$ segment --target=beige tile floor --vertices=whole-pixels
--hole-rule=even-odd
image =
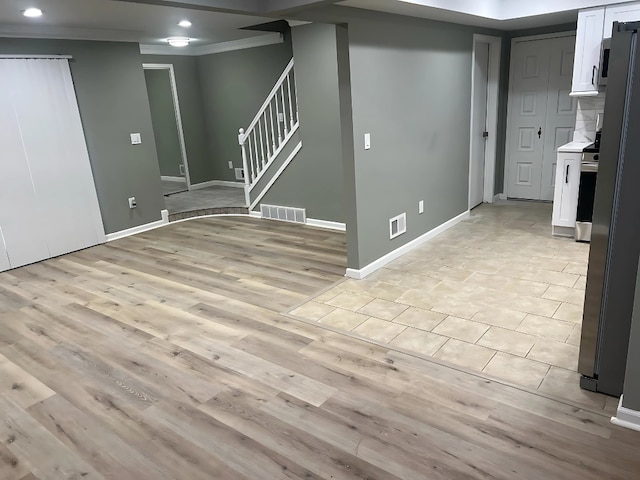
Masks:
[[[362,280],[346,279],[290,312],[292,315],[343,330],[393,346],[431,356],[524,386],[600,408],[616,404],[614,400],[579,389],[577,365],[589,245],[554,237],[550,234],[551,204],[529,202],[502,202],[494,205],[484,205],[474,209],[470,218]]]

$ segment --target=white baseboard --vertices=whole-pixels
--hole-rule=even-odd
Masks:
[[[161,180],[163,181],[178,182],[182,183],[186,183],[186,179],[185,177],[167,176],[161,176]]]
[[[615,425],[638,431],[640,431],[640,411],[632,410],[622,406],[623,400],[623,396],[621,396],[617,410],[617,415],[611,418],[611,423]]]
[[[321,228],[340,231],[346,231],[346,223],[317,219],[307,218],[306,221],[306,225]],[[250,211],[249,214],[250,217],[258,218],[262,218],[261,212],[257,211]]]
[[[190,185],[192,190],[196,189],[200,189],[215,186],[222,186],[240,188],[244,188],[245,184],[244,182],[226,181],[216,180],[204,182]]]
[[[348,268],[346,271],[346,276],[356,279],[362,279],[394,260],[416,248],[431,239],[462,221],[470,217],[470,211],[468,210],[453,218],[427,232],[419,237],[401,246],[372,262],[361,269],[354,269]]]
[[[341,222],[337,222],[317,219],[307,218],[305,223],[310,226],[328,229],[340,231],[346,231],[346,224]]]
[[[109,242],[136,234],[148,231],[156,228],[161,227],[169,223],[169,214],[168,210],[161,210],[161,220],[138,226],[116,232],[106,235],[106,241]]]

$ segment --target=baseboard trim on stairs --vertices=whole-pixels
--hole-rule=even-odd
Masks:
[[[169,214],[168,210],[161,210],[161,220],[156,221],[134,227],[116,232],[112,233],[106,235],[106,241],[109,242],[119,239],[158,228],[163,226],[169,223]]]
[[[622,406],[623,402],[623,396],[621,396],[617,410],[617,415],[611,418],[611,423],[615,425],[630,429],[637,431],[640,431],[640,412],[635,410],[630,409]]]
[[[436,227],[417,238],[401,246],[372,262],[361,269],[357,269],[347,268],[346,272],[346,276],[356,279],[362,279],[396,259],[405,254],[413,250],[429,240],[466,219],[470,217],[470,210],[464,212]]]
[[[222,186],[238,188],[244,188],[245,184],[244,182],[226,181],[217,180],[208,181],[194,184],[191,185],[191,190],[206,188],[214,186]]]
[[[325,220],[309,218],[307,218],[305,225],[320,228],[328,229],[338,231],[346,231],[346,223]],[[249,216],[255,218],[263,218],[260,211],[249,211]]]

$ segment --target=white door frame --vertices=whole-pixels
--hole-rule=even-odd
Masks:
[[[182,123],[178,96],[177,87],[173,64],[143,63],[143,70],[168,70],[169,72],[171,90],[177,127],[182,160],[185,171],[185,177],[187,185],[187,189],[191,191],[191,182],[189,168],[187,158],[186,148]]]
[[[514,50],[515,44],[519,42],[541,40],[558,38],[577,35],[574,29],[573,31],[568,31],[521,37],[516,37],[511,40],[509,81],[507,115],[507,120],[505,140],[505,153],[504,164],[503,191],[500,198],[507,199],[508,173],[510,153],[509,144],[509,136],[513,123],[512,114],[511,114],[513,103],[513,86],[514,62],[511,61]]]
[[[499,103],[498,105],[501,52],[502,37],[473,34],[473,44],[471,76],[471,109],[470,132],[469,164],[468,207],[471,208],[471,165],[473,158],[472,137],[474,129],[474,71],[476,52],[476,43],[485,43],[489,45],[489,58],[487,88],[487,129],[490,133],[486,143],[484,173],[484,185],[483,202],[492,204],[494,200],[495,176]]]

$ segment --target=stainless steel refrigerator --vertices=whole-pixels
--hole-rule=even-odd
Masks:
[[[624,23],[615,22],[609,59],[608,79],[592,225],[592,229],[578,371],[582,374],[581,384],[583,388],[616,396],[622,395],[640,249],[640,59],[638,55],[640,22]]]

